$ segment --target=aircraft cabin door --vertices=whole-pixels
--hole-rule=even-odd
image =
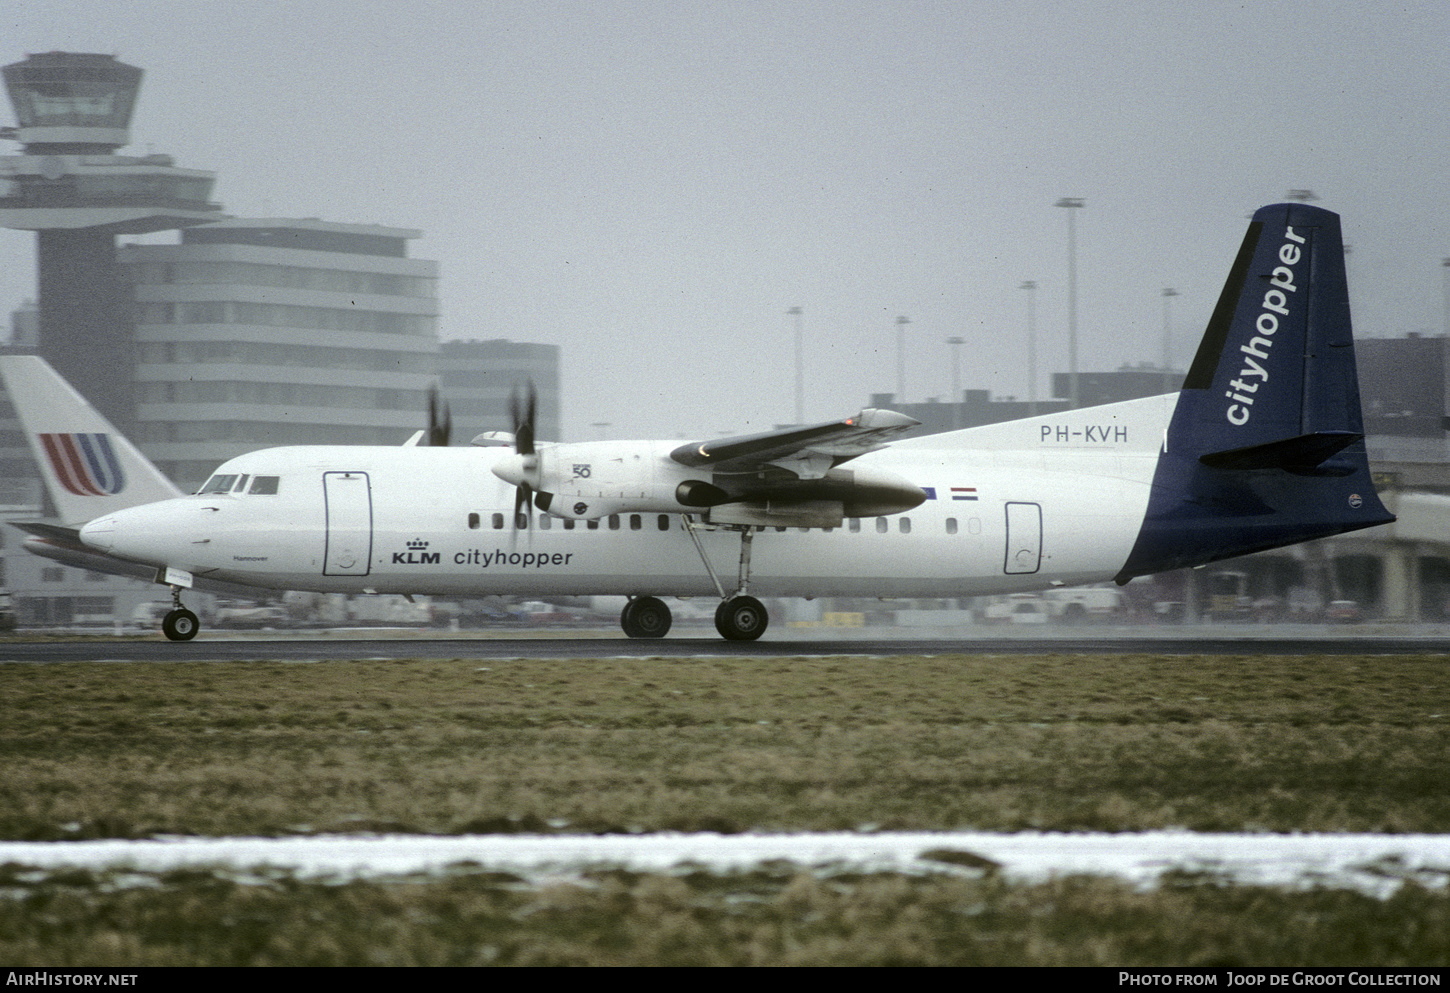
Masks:
[[[364,472],[324,472],[323,477],[326,511],[326,539],[323,574],[331,576],[364,576],[369,574],[372,542],[372,514],[369,477]]]
[[[1006,506],[1006,527],[1007,533],[1004,572],[1008,574],[1033,574],[1039,570],[1041,558],[1042,518],[1040,504],[1009,502]]]

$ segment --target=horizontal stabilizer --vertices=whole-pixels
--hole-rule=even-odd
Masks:
[[[86,547],[79,537],[79,528],[62,526],[39,522],[28,522],[12,521],[12,526],[33,535],[68,544],[78,548]]]
[[[63,532],[69,529],[56,528],[61,533],[53,537],[42,536],[37,532],[24,541],[24,548],[32,554],[72,567],[103,574],[122,576],[153,583],[157,571],[154,566],[125,561],[87,547],[78,541],[73,543],[67,540]],[[233,597],[255,597],[256,587],[197,577],[193,585],[195,590]],[[33,525],[27,523],[26,530],[33,530]]]
[[[1238,471],[1278,469],[1301,474],[1314,472],[1328,460],[1350,445],[1363,439],[1363,434],[1345,431],[1321,431],[1276,441],[1201,455],[1198,461],[1212,468]]]

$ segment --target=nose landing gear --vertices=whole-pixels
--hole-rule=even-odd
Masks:
[[[181,586],[171,585],[173,609],[166,614],[162,621],[162,631],[170,641],[188,641],[195,637],[200,627],[198,616],[183,606],[180,597]]]

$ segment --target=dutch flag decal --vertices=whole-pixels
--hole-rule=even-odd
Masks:
[[[976,487],[951,487],[952,501],[975,501],[978,499]]]
[[[38,435],[43,450],[59,482],[66,491],[78,496],[104,496],[118,494],[125,487],[125,478],[108,436],[103,433],[43,433]]]

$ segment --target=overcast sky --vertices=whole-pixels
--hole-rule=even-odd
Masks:
[[[1027,296],[1020,283],[1036,280],[1041,397],[1067,354],[1067,216],[1059,197],[1087,198],[1077,216],[1081,368],[1098,371],[1162,357],[1163,288],[1173,287],[1174,364],[1189,361],[1253,209],[1303,187],[1344,216],[1356,330],[1362,338],[1444,332],[1450,204],[1445,185],[1450,142],[1450,7],[1441,0],[1278,2],[770,2],[376,2],[114,3],[8,0],[0,14],[0,63],[51,50],[109,53],[146,71],[127,153],[169,152],[180,166],[216,171],[215,197],[230,215],[306,217],[422,229],[410,254],[440,262],[441,337],[537,341],[562,345],[565,436],[651,437],[700,437],[762,429],[794,419],[793,306],[804,308],[807,419],[846,416],[896,385],[896,316],[908,316],[906,395],[912,401],[951,393],[950,336],[962,336],[962,387],[1027,397]],[[0,229],[0,306],[7,312],[35,293],[33,235]]]

